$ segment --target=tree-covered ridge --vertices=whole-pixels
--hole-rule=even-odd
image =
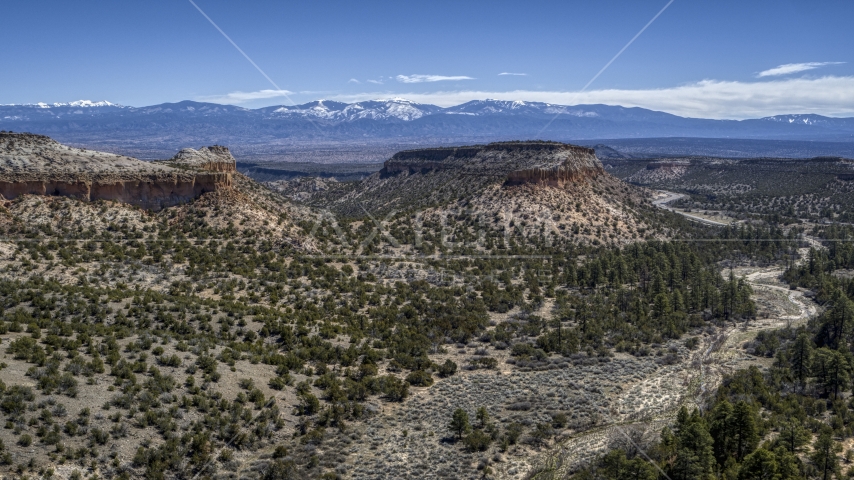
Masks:
[[[645,446],[646,457],[635,450],[615,449],[596,463],[576,474],[574,478],[618,479],[633,478],[818,479],[847,478],[852,475],[850,440],[854,437],[854,404],[851,400],[854,361],[854,279],[838,273],[854,266],[854,251],[850,227],[831,226],[817,231],[817,235],[825,240],[824,248],[810,248],[805,259],[798,264],[790,264],[782,277],[793,286],[810,289],[824,309],[804,326],[760,333],[748,348],[757,355],[774,358],[769,369],[762,371],[755,367],[730,374],[702,412],[680,411],[675,427],[662,430],[658,440]]]
[[[375,404],[405,401],[412,392],[466,369],[497,369],[497,354],[510,352],[512,369],[540,369],[549,358],[607,359],[615,351],[665,357],[657,343],[679,337],[693,327],[753,316],[749,285],[720,266],[727,257],[781,258],[793,239],[783,232],[748,228],[727,229],[712,242],[640,242],[624,247],[542,243],[537,238],[512,245],[513,255],[464,256],[464,245],[448,256],[387,258],[312,255],[247,225],[212,222],[210,210],[190,205],[175,222],[166,214],[79,231],[15,223],[6,226],[6,235],[16,239],[0,284],[5,355],[23,365],[29,388],[7,382],[1,398],[8,428],[7,454],[22,452],[29,441],[45,446],[46,460],[84,466],[96,462],[102,474],[158,477],[174,471],[189,477],[232,466],[235,456],[283,447],[261,464],[265,470],[310,478],[331,470],[303,446],[332,444],[353,433],[352,427],[377,415]],[[542,446],[567,419],[556,412],[551,423],[537,425],[482,423],[464,438],[465,451],[507,447],[526,441]],[[108,458],[104,446],[134,434],[146,439],[123,462]],[[449,350],[475,339],[485,346],[482,353],[458,363],[447,358]],[[89,414],[67,408],[103,384],[104,396]],[[16,457],[8,467],[20,475],[39,470]],[[263,376],[246,379],[238,370],[252,366]],[[370,244],[385,249],[379,236]]]

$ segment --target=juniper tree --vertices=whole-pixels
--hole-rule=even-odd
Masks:
[[[462,439],[463,435],[471,431],[471,427],[468,414],[465,410],[458,408],[453,412],[452,419],[449,425],[449,429],[456,435],[458,439]]]
[[[479,428],[484,428],[487,424],[490,418],[486,407],[482,406],[477,409],[476,414],[476,418],[479,423]]]

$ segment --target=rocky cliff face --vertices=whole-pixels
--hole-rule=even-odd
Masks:
[[[198,155],[185,154],[188,159],[179,167],[166,162],[162,163],[144,162],[133,158],[65,146],[45,136],[0,132],[0,195],[9,200],[26,194],[64,196],[90,201],[102,199],[118,201],[154,210],[187,202],[207,192],[230,188],[234,169],[234,159],[225,147],[213,147]],[[229,170],[226,156],[231,159],[231,170]]]
[[[550,142],[504,142],[480,146],[427,149],[400,152],[385,162],[381,175],[388,176],[403,173],[426,173],[446,170],[456,172],[460,175],[475,175],[486,178],[506,177],[506,185],[516,185],[532,183],[554,186],[562,186],[569,182],[575,182],[590,178],[594,178],[604,171],[602,164],[596,157],[593,149],[566,144]]]
[[[236,172],[236,160],[225,146],[214,145],[209,147],[204,147],[198,150],[190,148],[183,149],[166,163],[181,168],[187,168],[210,171],[232,173]]]
[[[541,164],[513,171],[508,174],[506,185],[539,184],[562,188],[568,184],[581,182],[595,178],[604,172],[604,168],[594,153],[594,149],[565,145],[548,154]]]
[[[399,152],[385,162],[382,170],[363,181],[358,187],[346,192],[331,191],[317,196],[316,205],[331,208],[346,215],[363,215],[363,208],[376,212],[410,209],[444,204],[454,199],[471,198],[491,186],[498,186],[509,191],[520,185],[567,188],[571,185],[586,184],[608,175],[592,149],[554,142],[506,142],[463,147],[423,149]]]

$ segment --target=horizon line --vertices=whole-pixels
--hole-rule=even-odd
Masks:
[[[350,102],[322,98],[294,105],[274,104],[253,108],[245,107],[231,103],[225,103],[187,99],[176,101],[169,101],[141,106],[127,105],[111,102],[107,100],[93,101],[84,99],[66,102],[54,102],[18,103],[0,104],[0,107],[27,107],[50,108],[75,107],[82,108],[103,108],[110,107],[139,109],[154,107],[162,105],[172,105],[184,103],[193,103],[229,107],[249,111],[255,111],[275,107],[292,109],[313,103],[332,102],[348,105],[352,105],[370,102],[406,102],[411,104],[429,106],[444,110],[455,108],[473,102],[484,102],[491,101],[495,102],[533,104],[567,108],[590,106],[596,106],[617,107],[627,109],[640,109],[658,113],[662,113],[680,118],[725,121],[737,121],[765,119],[781,116],[815,116],[838,119],[854,118],[854,116],[835,116],[819,114],[810,112],[798,113],[780,113],[760,117],[736,118],[718,118],[696,117],[675,114],[662,110],[638,106],[626,106],[619,104],[597,103],[564,104],[524,100],[502,100],[487,98],[468,101],[446,107],[428,103],[419,103],[402,97],[386,98],[379,98]]]

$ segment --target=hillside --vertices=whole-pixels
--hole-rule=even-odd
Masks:
[[[537,238],[544,242],[589,242],[622,243],[645,237],[650,229],[648,215],[653,211],[643,190],[627,185],[606,172],[591,149],[552,142],[506,142],[478,146],[414,150],[399,152],[386,162],[380,171],[358,182],[330,182],[321,179],[274,183],[273,187],[295,199],[318,208],[327,209],[344,218],[357,219],[367,214],[388,220],[389,228],[403,231],[402,236],[412,238],[414,223],[435,239],[427,251],[441,243],[454,243],[447,239],[456,236],[477,238],[482,235],[498,238],[510,236],[510,231],[522,233],[522,238]],[[489,241],[490,245],[507,242]]]
[[[65,146],[47,137],[29,134],[0,133],[0,188],[5,208],[2,221],[10,231],[22,233],[37,231],[84,240],[104,235],[109,239],[116,230],[147,231],[173,224],[183,229],[207,228],[214,237],[229,232],[240,233],[252,227],[262,238],[283,240],[300,245],[300,232],[293,222],[312,215],[304,209],[298,208],[236,171],[234,159],[226,147],[217,146],[183,149],[171,159],[159,162],[145,162],[133,158]]]
[[[480,146],[404,151],[389,158],[381,171],[354,183],[315,178],[300,180],[301,205],[236,172],[224,146],[183,150],[171,160],[143,165],[177,175],[230,175],[230,184],[175,205],[148,209],[118,200],[26,194],[4,201],[0,214],[0,355],[0,416],[0,474],[16,477],[91,478],[359,478],[519,478],[535,471],[569,439],[596,439],[599,432],[627,421],[664,424],[696,393],[682,386],[720,378],[695,369],[696,352],[709,350],[719,332],[757,316],[750,285],[740,278],[721,276],[721,264],[748,257],[767,264],[786,258],[795,237],[768,229],[742,231],[695,226],[649,204],[648,192],[611,177],[588,148],[549,142],[510,142]],[[608,447],[600,441],[566,461],[567,469],[586,465]],[[134,161],[82,151],[83,166],[101,165]],[[713,240],[719,233],[727,241],[661,241],[667,233]],[[776,236],[778,242],[752,243],[753,236]],[[71,175],[58,164],[52,175]],[[736,364],[752,364],[744,353]],[[83,183],[102,178],[90,172]]]
[[[676,157],[641,161],[631,160],[609,160],[610,172],[628,182],[641,186],[681,193],[686,196],[671,205],[694,210],[720,212],[725,216],[738,219],[771,219],[787,222],[827,222],[838,221],[850,223],[854,218],[851,213],[854,203],[854,160],[836,157],[822,157],[797,159],[775,158],[738,159],[707,157]]]
[[[494,183],[502,183],[508,186],[529,183],[557,186],[576,180],[580,182],[598,177],[602,172],[601,166],[590,149],[546,142],[511,142],[468,147],[425,149],[399,152],[386,162],[380,171],[360,183],[352,193],[339,198],[328,198],[326,205],[343,214],[356,215],[361,205],[371,211],[381,213],[393,210],[403,210],[441,204],[451,199],[465,198]]]

